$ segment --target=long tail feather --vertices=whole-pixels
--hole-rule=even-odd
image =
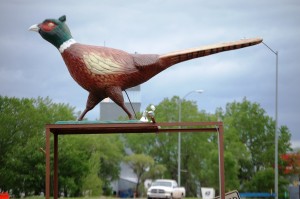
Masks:
[[[210,55],[225,51],[234,50],[238,49],[255,45],[261,43],[263,39],[259,38],[253,38],[251,39],[244,39],[237,41],[225,43],[217,44],[206,46],[195,48],[184,50],[169,53],[165,54],[159,56],[159,59],[166,64],[170,66],[178,63],[181,62],[196,58]]]

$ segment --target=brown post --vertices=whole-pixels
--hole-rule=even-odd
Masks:
[[[219,140],[219,176],[221,177],[219,177],[220,197],[221,199],[225,199],[225,180],[224,163],[224,148],[223,133],[224,129],[223,128],[223,123],[219,123],[218,129],[219,128],[218,134]]]
[[[46,149],[46,169],[45,186],[45,197],[46,199],[50,199],[50,134],[51,136],[50,129],[48,128],[46,128],[46,141],[45,145]]]
[[[57,199],[58,197],[58,193],[59,195],[58,190],[58,134],[56,133],[54,133],[54,186],[53,195],[54,199]]]

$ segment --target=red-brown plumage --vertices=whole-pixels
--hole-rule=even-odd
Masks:
[[[66,64],[71,75],[77,83],[90,92],[100,92],[106,89],[106,88],[118,86],[123,90],[140,84],[146,81],[162,70],[159,69],[158,55],[146,55],[130,54],[120,50],[110,48],[95,46],[86,45],[75,43],[65,50],[62,54],[62,56]],[[97,56],[98,60],[101,59],[111,62],[115,65],[119,66],[119,68],[115,67],[116,70],[110,71],[108,66],[98,73],[88,68],[86,61],[92,55]],[[147,67],[152,65],[152,68]]]

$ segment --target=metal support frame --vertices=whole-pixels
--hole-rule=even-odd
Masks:
[[[214,132],[218,133],[219,167],[219,180],[220,198],[225,199],[225,183],[224,160],[223,123],[221,122],[183,122],[161,123],[131,123],[133,122],[125,123],[95,123],[91,124],[85,123],[77,123],[73,123],[67,124],[46,124],[46,168],[45,189],[45,193],[46,199],[50,199],[51,176],[50,161],[50,140],[51,132],[54,136],[54,140],[53,179],[53,198],[56,199],[59,197],[58,188],[58,136],[61,135],[84,134],[108,134],[131,133],[179,133],[177,132],[186,133],[191,132],[195,133],[197,132],[201,133],[206,132]]]

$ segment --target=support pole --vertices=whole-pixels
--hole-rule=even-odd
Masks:
[[[278,51],[275,52],[276,58],[276,82],[275,105],[275,184],[275,195],[276,193],[275,199],[278,199],[279,192],[278,185]]]
[[[224,149],[223,132],[223,124],[218,124],[220,125],[216,128],[219,128],[218,134],[219,148],[219,181],[220,197],[221,199],[225,199],[225,180],[224,163]]]
[[[46,128],[46,144],[45,142],[46,148],[46,169],[45,186],[45,197],[46,199],[50,199],[50,134],[51,136],[50,129],[48,128]]]
[[[55,133],[54,136],[54,188],[53,195],[54,199],[57,199],[58,197],[58,134]]]

